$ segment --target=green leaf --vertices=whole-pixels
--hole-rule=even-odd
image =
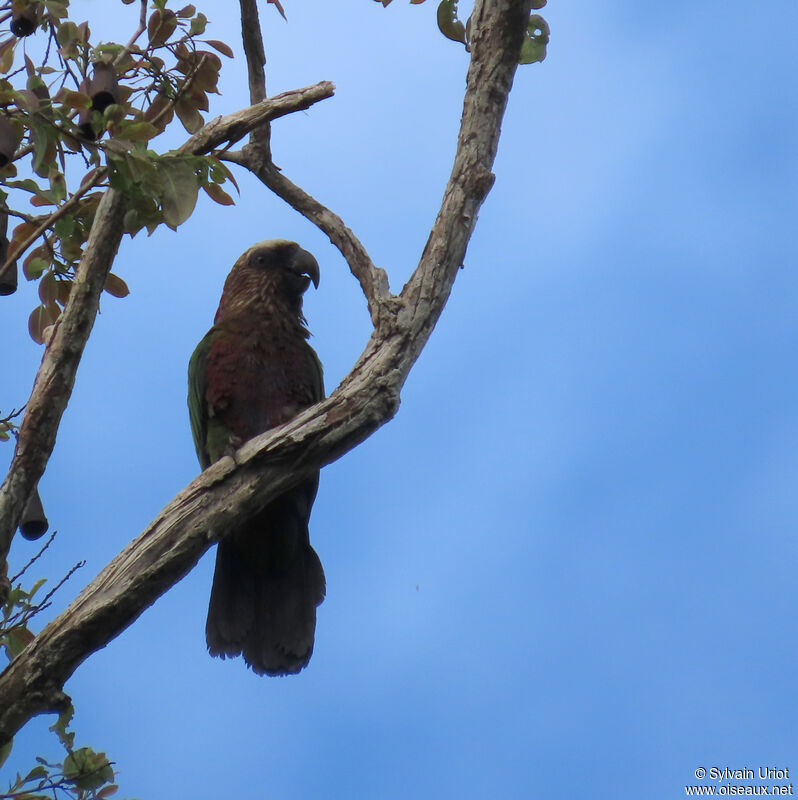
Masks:
[[[177,157],[165,157],[156,162],[163,186],[161,201],[165,223],[175,229],[190,217],[196,205],[199,187],[192,163],[185,159]]]
[[[452,40],[467,44],[465,25],[457,18],[457,0],[442,0],[437,9],[437,20],[439,29],[443,35]]]
[[[36,255],[34,250],[34,254],[29,255],[23,263],[23,270],[28,280],[34,280],[40,277],[44,271],[48,268],[50,264],[49,260],[40,255]]]
[[[5,182],[5,185],[9,187],[22,189],[36,194],[40,194],[41,190],[37,183],[31,179],[23,179],[21,180]]]
[[[118,134],[121,138],[132,141],[148,141],[158,135],[162,131],[150,122],[143,121],[135,121],[128,123],[124,123],[119,126]]]
[[[66,181],[64,175],[56,169],[51,169],[49,176],[50,186],[50,194],[58,204],[66,198]]]
[[[205,15],[200,12],[192,20],[190,25],[189,34],[191,36],[203,34],[208,23]]]
[[[95,790],[114,779],[113,770],[105,753],[97,753],[89,747],[82,747],[68,754],[63,763],[64,777],[71,782],[80,790],[87,791]]]
[[[0,638],[0,642],[5,646],[7,654],[10,660],[16,658],[35,637],[31,631],[24,626],[15,626],[9,630]]]
[[[91,107],[91,98],[83,92],[67,90],[62,90],[55,98],[68,108],[79,109],[87,109]]]
[[[0,73],[8,73],[12,69],[14,61],[15,49],[16,42],[18,41],[16,37],[10,37],[0,48]]]
[[[546,50],[550,37],[550,30],[547,22],[542,16],[535,14],[530,15],[525,37],[522,46],[519,62],[521,64],[529,64],[543,61],[546,56]]]
[[[24,781],[26,783],[36,779],[45,777],[48,775],[48,771],[46,767],[40,764],[35,767],[25,776]]]
[[[73,215],[66,215],[55,222],[54,229],[55,235],[60,239],[70,238],[74,234],[76,226],[76,221]]]
[[[74,709],[71,703],[61,711],[58,718],[54,724],[49,727],[49,730],[55,733],[58,737],[62,745],[69,750],[74,746],[74,732],[68,732],[67,729],[74,715]]]
[[[59,19],[66,17],[68,13],[67,8],[68,2],[63,2],[63,0],[45,0],[45,5],[49,14]]]

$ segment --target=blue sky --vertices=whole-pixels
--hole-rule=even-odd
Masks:
[[[497,176],[445,313],[405,387],[398,417],[323,473],[310,531],[329,581],[311,666],[298,677],[260,680],[240,663],[207,657],[203,634],[213,554],[69,680],[79,743],[106,750],[116,763],[123,796],[162,797],[564,798],[679,797],[698,767],[797,767],[794,715],[798,660],[794,624],[798,462],[797,300],[798,120],[794,2],[695,4],[676,9],[619,0],[603,4],[551,2],[544,12],[553,29],[548,59],[518,72],[495,168]],[[347,372],[370,333],[365,304],[343,261],[321,234],[242,175],[242,196],[234,209],[204,202],[181,231],[124,241],[115,269],[132,287],[128,299],[105,299],[41,491],[58,538],[40,567],[54,580],[82,557],[88,564],[56,598],[55,614],[198,472],[185,407],[186,361],[212,320],[225,275],[238,255],[254,241],[275,236],[298,240],[318,257],[323,279],[305,308],[330,391]],[[274,158],[290,177],[343,216],[400,289],[423,248],[448,175],[459,119],[467,56],[434,28],[435,4],[288,3],[288,25],[264,4],[270,92],[332,79],[337,96],[273,126]],[[0,408],[19,406],[27,396],[41,352],[24,334],[36,288],[27,285],[1,303],[0,334],[6,342]],[[125,39],[135,24],[135,7],[86,0],[71,4],[109,38]],[[22,732],[7,769],[26,769],[34,754],[59,755],[42,718]],[[239,47],[232,4],[210,0],[202,6],[213,23],[212,35]],[[241,63],[228,64],[216,114],[247,103]],[[25,562],[35,546],[17,541],[11,567]]]

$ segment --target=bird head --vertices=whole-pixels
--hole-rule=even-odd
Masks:
[[[250,248],[242,256],[240,261],[244,260],[249,268],[267,274],[279,289],[287,293],[300,295],[305,292],[311,281],[316,289],[319,283],[319,266],[314,256],[294,242],[281,239],[273,239],[260,242]]]
[[[302,310],[302,297],[312,281],[317,288],[319,281],[319,267],[315,257],[294,242],[281,239],[261,241],[252,246],[239,257],[228,276],[214,322],[219,322],[223,317],[228,319],[249,314],[272,316],[277,308],[304,325]]]

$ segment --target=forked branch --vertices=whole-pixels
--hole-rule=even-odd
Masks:
[[[444,306],[473,229],[477,211],[492,183],[491,171],[506,101],[511,87],[529,12],[530,0],[477,0],[472,20],[472,53],[457,152],[442,206],[419,265],[398,299],[392,300],[396,313],[383,315],[353,369],[331,396],[286,424],[249,441],[235,455],[216,462],[183,490],[129,546],[117,556],[61,615],[50,623],[0,676],[0,745],[33,716],[60,706],[64,682],[85,659],[112,640],[144,610],[191,569],[202,554],[214,541],[308,474],[349,451],[394,415],[398,407],[401,386],[424,346]],[[319,213],[322,231],[326,215]]]

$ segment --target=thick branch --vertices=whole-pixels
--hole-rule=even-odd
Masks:
[[[7,476],[0,490],[0,564],[5,561],[13,534],[28,498],[41,477],[51,454],[62,415],[70,398],[78,366],[99,306],[99,299],[121,238],[126,204],[123,195],[108,189],[100,203],[85,254],[79,266],[67,306],[57,322],[44,354],[20,430],[16,450]],[[180,149],[197,155],[206,153],[223,143],[238,140],[261,123],[307,107],[333,94],[335,88],[328,81],[313,86],[284,93],[232,114],[214,119],[188,140]]]
[[[530,0],[477,0],[473,18],[480,28],[476,32],[455,166],[444,196],[444,207],[434,226],[420,265],[401,295],[404,307],[398,315],[384,318],[350,374],[327,400],[314,406],[284,426],[250,441],[236,455],[236,464],[228,457],[214,464],[178,495],[158,516],[144,533],[119,554],[60,616],[50,623],[0,676],[0,743],[6,740],[32,716],[58,706],[64,683],[82,661],[113,639],[151,603],[190,570],[210,544],[310,472],[334,460],[363,440],[395,414],[403,381],[421,351],[445,303],[472,230],[477,211],[493,180],[490,174],[503,113],[517,62]]]
[[[404,306],[402,322],[427,338],[440,316],[460,267],[464,262],[467,246],[476,223],[478,212],[495,180],[492,170],[501,131],[501,124],[515,73],[531,4],[528,0],[492,3],[487,0],[475,4],[471,20],[472,52],[456,156],[440,209],[417,268],[401,293]]]

